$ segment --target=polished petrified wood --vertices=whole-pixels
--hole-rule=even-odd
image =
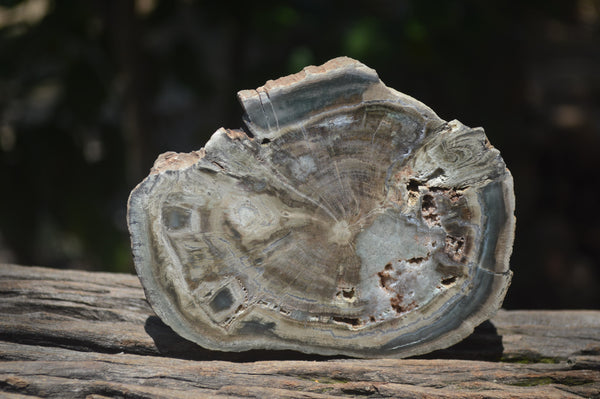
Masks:
[[[310,66],[297,74],[268,82],[260,89],[239,91],[247,131],[220,128],[202,149],[187,154],[163,153],[148,177],[130,193],[128,219],[136,268],[148,298],[158,316],[180,335],[210,349],[238,352],[254,348],[287,349],[323,354],[343,354],[362,357],[410,356],[449,346],[463,339],[500,307],[512,275],[508,265],[515,227],[512,178],[497,150],[490,145],[482,128],[469,128],[457,121],[445,122],[425,105],[384,85],[373,70],[349,58],[337,58],[319,67]]]

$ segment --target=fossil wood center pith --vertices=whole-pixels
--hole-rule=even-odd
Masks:
[[[158,158],[149,176],[132,191],[129,201],[128,220],[136,269],[149,301],[158,316],[183,337],[213,350],[288,349],[321,354],[343,354],[362,357],[405,357],[453,345],[471,333],[474,327],[492,316],[501,305],[512,275],[508,263],[514,235],[514,199],[512,178],[498,151],[489,143],[482,128],[470,128],[457,121],[446,122],[419,101],[385,86],[373,70],[350,58],[336,58],[319,67],[309,66],[300,73],[268,82],[258,89],[239,91],[247,131],[219,128],[201,150],[185,154],[165,153]]]

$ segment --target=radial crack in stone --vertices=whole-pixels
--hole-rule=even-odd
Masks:
[[[128,204],[128,219],[135,265],[147,297],[157,315],[183,337],[213,350],[288,349],[327,355],[342,354],[360,357],[402,357],[425,353],[454,344],[470,334],[474,326],[491,317],[501,304],[512,275],[508,265],[515,227],[512,178],[497,150],[490,145],[482,128],[469,128],[456,121],[446,122],[419,101],[383,85],[375,71],[354,60],[343,57],[267,83],[258,89],[239,91],[247,131],[219,128],[202,149],[188,154],[166,153],[158,158],[149,176],[132,191]]]

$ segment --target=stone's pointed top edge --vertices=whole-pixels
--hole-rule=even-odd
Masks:
[[[194,164],[205,156],[205,152],[203,148],[202,149],[188,153],[167,152],[159,155],[150,172],[150,175],[158,174],[168,170],[178,170],[186,168]]]
[[[328,73],[340,72],[343,70],[360,70],[364,75],[369,77],[369,80],[379,80],[377,73],[374,69],[370,68],[358,61],[348,57],[342,56],[330,60],[319,66],[311,65],[305,67],[299,72],[290,75],[284,76],[274,80],[268,80],[264,85],[254,89],[249,89],[238,91],[238,99],[244,104],[245,101],[253,97],[258,96],[260,92],[268,92],[278,89],[304,83],[308,81],[317,80]]]
[[[326,74],[331,73],[340,72],[343,70],[360,70],[363,74],[368,75],[371,79],[369,80],[379,80],[378,76],[375,70],[370,68],[356,60],[348,57],[339,57],[328,61],[320,66],[311,65],[304,68],[300,72],[274,80],[267,81],[263,86],[258,88],[257,91],[269,91],[283,86],[287,86],[307,80],[319,79]]]
[[[349,57],[345,56],[341,56],[329,60],[320,66],[308,66],[303,69],[312,73],[314,69],[318,72],[323,72],[327,70],[337,69],[349,66],[360,68],[362,67],[375,73],[375,71],[359,61]]]
[[[391,93],[378,77],[376,71],[353,59],[346,57],[340,57],[331,60],[319,66],[308,66],[298,73],[267,81],[264,85],[253,90],[243,90],[238,93],[238,99],[244,111],[244,121],[249,131],[256,137],[263,137],[272,138],[290,126],[336,106],[357,104],[365,100],[365,93],[376,93],[376,100],[388,100],[393,97]]]

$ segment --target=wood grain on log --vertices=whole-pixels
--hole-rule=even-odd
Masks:
[[[242,353],[216,352],[203,349],[179,337],[156,317],[147,303],[137,277],[130,275],[59,270],[0,264],[0,396],[10,398],[33,397],[70,398],[132,397],[136,398],[254,397],[326,398],[343,396],[396,397],[473,397],[536,397],[561,398],[600,397],[600,311],[502,311],[459,345],[418,359],[354,359],[315,356],[289,351],[250,351]]]

